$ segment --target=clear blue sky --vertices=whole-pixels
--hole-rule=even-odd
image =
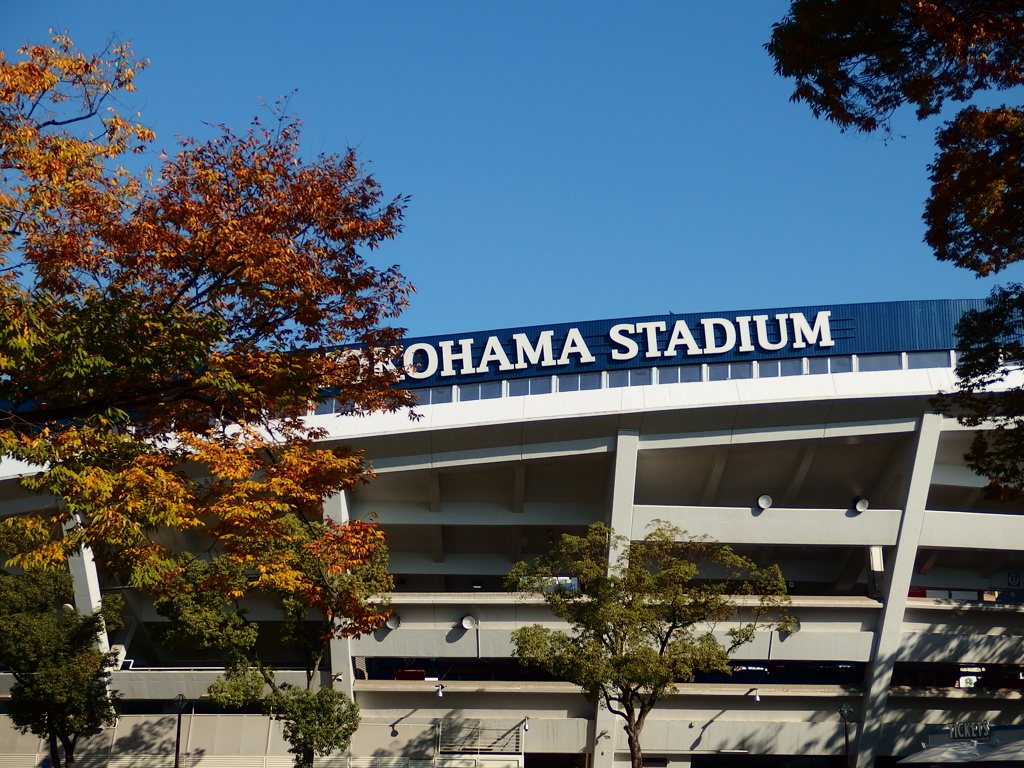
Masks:
[[[164,148],[173,149],[176,134],[203,135],[209,122],[244,128],[266,100],[296,91],[289,104],[305,123],[304,143],[311,154],[355,148],[388,193],[412,195],[403,235],[373,256],[381,264],[398,263],[419,290],[404,320],[411,336],[629,316],[825,303],[982,296],[992,285],[934,259],[922,241],[921,215],[935,123],[918,125],[907,112],[895,125],[903,140],[843,134],[787,101],[791,84],[776,77],[762,46],[788,4],[782,0],[666,0],[628,3],[599,0],[328,1],[140,0],[0,0],[0,48],[10,53],[25,42],[44,42],[50,27],[67,31],[83,50],[97,50],[112,36],[131,41],[152,66],[139,77],[136,104]]]

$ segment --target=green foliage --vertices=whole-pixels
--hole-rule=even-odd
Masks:
[[[80,735],[90,735],[102,727],[112,725],[116,719],[116,694],[108,690],[113,654],[100,652],[97,646],[98,634],[104,630],[104,617],[112,626],[119,617],[117,601],[106,601],[101,615],[87,615],[63,607],[74,599],[71,578],[66,572],[36,569],[22,574],[0,573],[0,661],[10,669],[15,679],[10,698],[10,717],[17,728],[46,739],[51,746],[51,758],[55,765],[60,765],[56,748],[58,741],[63,748],[66,763],[73,763],[75,746]]]
[[[284,723],[284,736],[291,746],[289,750],[294,754],[296,768],[313,768],[314,756],[325,756],[336,750],[345,750],[359,723],[359,709],[357,704],[340,692],[327,688],[321,688],[315,692],[308,689],[283,685],[264,701],[265,708],[268,714]]]
[[[200,647],[228,651],[224,674],[207,689],[212,701],[231,710],[259,703],[267,714],[284,722],[284,734],[298,766],[312,766],[313,757],[346,747],[359,722],[358,707],[344,695],[329,689],[313,689],[331,638],[370,630],[387,616],[387,602],[374,596],[390,588],[392,581],[386,569],[387,555],[382,536],[376,527],[356,526],[350,529],[325,523],[321,527],[322,535],[300,566],[308,585],[301,590],[267,590],[279,601],[282,615],[280,642],[301,651],[306,658],[306,688],[277,683],[274,668],[261,660],[256,645],[260,626],[248,620],[241,600],[247,577],[242,568],[219,559],[192,558],[178,574],[175,588],[155,600],[156,611],[170,620],[159,629],[160,641],[172,644],[194,642]]]
[[[1024,492],[1024,441],[1021,436],[1024,425],[1024,392],[1018,387],[1008,385],[1007,379],[1018,372],[1024,363],[1024,285],[1009,284],[993,290],[984,309],[967,311],[957,326],[958,344],[961,354],[957,369],[960,378],[959,391],[936,400],[936,407],[960,418],[961,423],[974,427],[984,425],[985,429],[977,432],[965,458],[969,467],[990,481],[986,493],[995,498],[1016,498]]]
[[[231,709],[244,707],[262,700],[267,686],[267,678],[268,670],[262,667],[252,666],[248,658],[241,654],[236,653],[231,656],[223,675],[210,685],[208,693],[212,701],[220,706]],[[269,672],[272,680],[272,671]]]
[[[345,750],[359,723],[359,707],[343,693],[327,688],[313,690],[311,685],[304,688],[275,682],[273,668],[255,664],[243,654],[234,654],[226,667],[224,675],[210,686],[209,695],[215,703],[228,708],[237,708],[257,703],[261,704],[265,713],[284,724],[283,735],[290,745],[289,751],[295,755],[295,765],[299,768],[312,768],[314,756],[325,756],[336,750]]]
[[[551,551],[529,564],[520,562],[505,577],[508,589],[541,595],[553,614],[569,623],[568,633],[534,624],[512,632],[515,655],[525,664],[537,665],[559,678],[578,684],[590,701],[601,703],[624,720],[634,765],[642,765],[639,737],[645,719],[657,702],[674,691],[676,682],[692,681],[696,672],[729,671],[729,652],[753,639],[757,625],[773,624],[773,617],[788,604],[784,582],[777,566],[759,570],[752,561],[709,539],[687,539],[683,531],[657,520],[643,540],[629,541],[599,522],[590,526],[584,536],[563,535]],[[753,598],[742,602],[750,617],[727,630],[728,648],[713,634],[720,623],[735,620],[742,610],[736,597]],[[576,577],[577,590],[558,577]],[[788,632],[794,629],[793,619],[780,619]]]
[[[154,602],[155,611],[169,620],[157,628],[156,634],[161,643],[172,646],[194,641],[199,647],[240,651],[251,648],[255,644],[258,633],[258,626],[246,620],[246,611],[239,606],[235,597],[245,589],[246,576],[241,566],[219,558],[210,561],[190,555],[181,559],[182,567],[177,580],[180,587],[160,595]]]

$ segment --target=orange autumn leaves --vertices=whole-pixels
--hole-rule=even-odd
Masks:
[[[795,79],[792,100],[808,103],[813,112],[845,129],[891,132],[890,121],[897,108],[913,104],[919,119],[938,114],[952,102],[966,103],[936,130],[936,157],[928,167],[932,189],[924,207],[925,240],[939,260],[950,262],[981,277],[996,275],[1024,258],[1024,104],[998,105],[985,91],[1005,91],[1018,101],[1024,80],[1024,6],[1017,0],[792,0],[787,16],[774,27],[768,50],[775,60],[777,73]],[[956,327],[958,391],[935,400],[935,406],[977,431],[965,458],[969,467],[988,480],[987,494],[1003,499],[1022,495],[1024,487],[1024,389],[1005,384],[1024,364],[1024,286],[1018,282],[994,288],[984,309],[967,311]]]
[[[244,569],[249,587],[298,596],[327,615],[343,606],[355,616],[380,614],[362,606],[373,590],[338,577],[378,563],[384,540],[374,526],[328,524],[322,521],[322,500],[368,477],[361,455],[345,447],[323,447],[304,417],[327,392],[362,412],[399,410],[412,402],[385,361],[402,332],[388,324],[401,312],[412,289],[395,267],[377,268],[364,255],[400,232],[405,199],[388,199],[351,153],[305,159],[300,156],[300,125],[275,107],[268,127],[256,121],[241,135],[224,128],[210,141],[183,139],[177,152],[157,154],[152,131],[121,105],[147,62],[136,60],[129,45],[114,45],[98,56],[81,55],[63,35],[48,46],[27,46],[10,58],[0,56],[0,302],[6,321],[0,332],[0,451],[40,468],[22,484],[42,497],[43,511],[2,521],[2,546],[20,564],[51,563],[89,545],[104,568],[132,585],[155,591],[183,588],[181,558],[192,550]],[[330,351],[345,346],[365,349],[365,364]],[[372,588],[387,587],[386,572],[374,565]],[[138,168],[140,160],[156,161],[155,168]]]

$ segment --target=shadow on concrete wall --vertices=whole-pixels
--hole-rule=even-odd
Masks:
[[[164,755],[173,756],[175,749],[177,717],[172,715],[137,721],[126,733],[121,726],[111,730],[105,730],[79,744],[78,752],[82,757],[108,754],[113,757],[122,757],[132,755]],[[189,753],[193,761],[206,755],[206,750],[193,748]],[[181,749],[184,750],[185,735],[183,732]]]
[[[373,752],[373,757],[405,757],[415,759],[432,759],[437,752],[439,728],[443,728],[447,742],[456,742],[468,737],[479,724],[477,719],[466,720],[461,710],[452,710],[443,717],[434,719],[418,733],[406,740],[400,748],[392,749],[379,748]],[[397,736],[397,725],[417,710],[413,710],[391,724],[392,736]]]

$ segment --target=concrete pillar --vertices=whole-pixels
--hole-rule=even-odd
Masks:
[[[333,689],[341,691],[354,701],[355,697],[353,680],[354,674],[351,649],[353,644],[350,638],[331,638],[329,645],[330,666]],[[339,493],[326,499],[324,503],[324,518],[339,524],[343,524],[351,519],[350,512],[350,499],[347,491],[340,491]]]
[[[617,435],[615,462],[613,471],[608,518],[608,525],[618,534],[631,538],[632,531],[639,435],[638,430],[620,430]],[[592,768],[614,768],[618,765],[629,765],[628,754],[623,764],[622,756],[616,761],[615,744],[623,743],[622,719],[611,714],[600,701],[596,707],[595,720]],[[618,554],[614,550],[610,555],[610,561],[614,561]]]
[[[903,511],[895,548],[887,565],[883,596],[884,603],[875,634],[872,656],[866,671],[865,682],[866,695],[858,716],[856,747],[856,768],[871,768],[874,762],[882,730],[894,664],[898,653],[905,610],[922,528],[930,484],[943,417],[926,412],[921,418],[904,497]]]
[[[79,552],[68,558],[68,568],[73,580],[74,600],[76,609],[84,614],[96,614],[101,608],[101,596],[99,578],[93,554],[90,548],[84,546]],[[108,634],[104,631],[98,634],[97,645],[100,651],[105,653],[110,650]],[[67,525],[72,528],[75,521],[71,521]]]
[[[617,436],[615,462],[613,472],[608,519],[608,524],[615,532],[628,538],[631,537],[635,491],[639,436],[637,430],[620,430]]]

